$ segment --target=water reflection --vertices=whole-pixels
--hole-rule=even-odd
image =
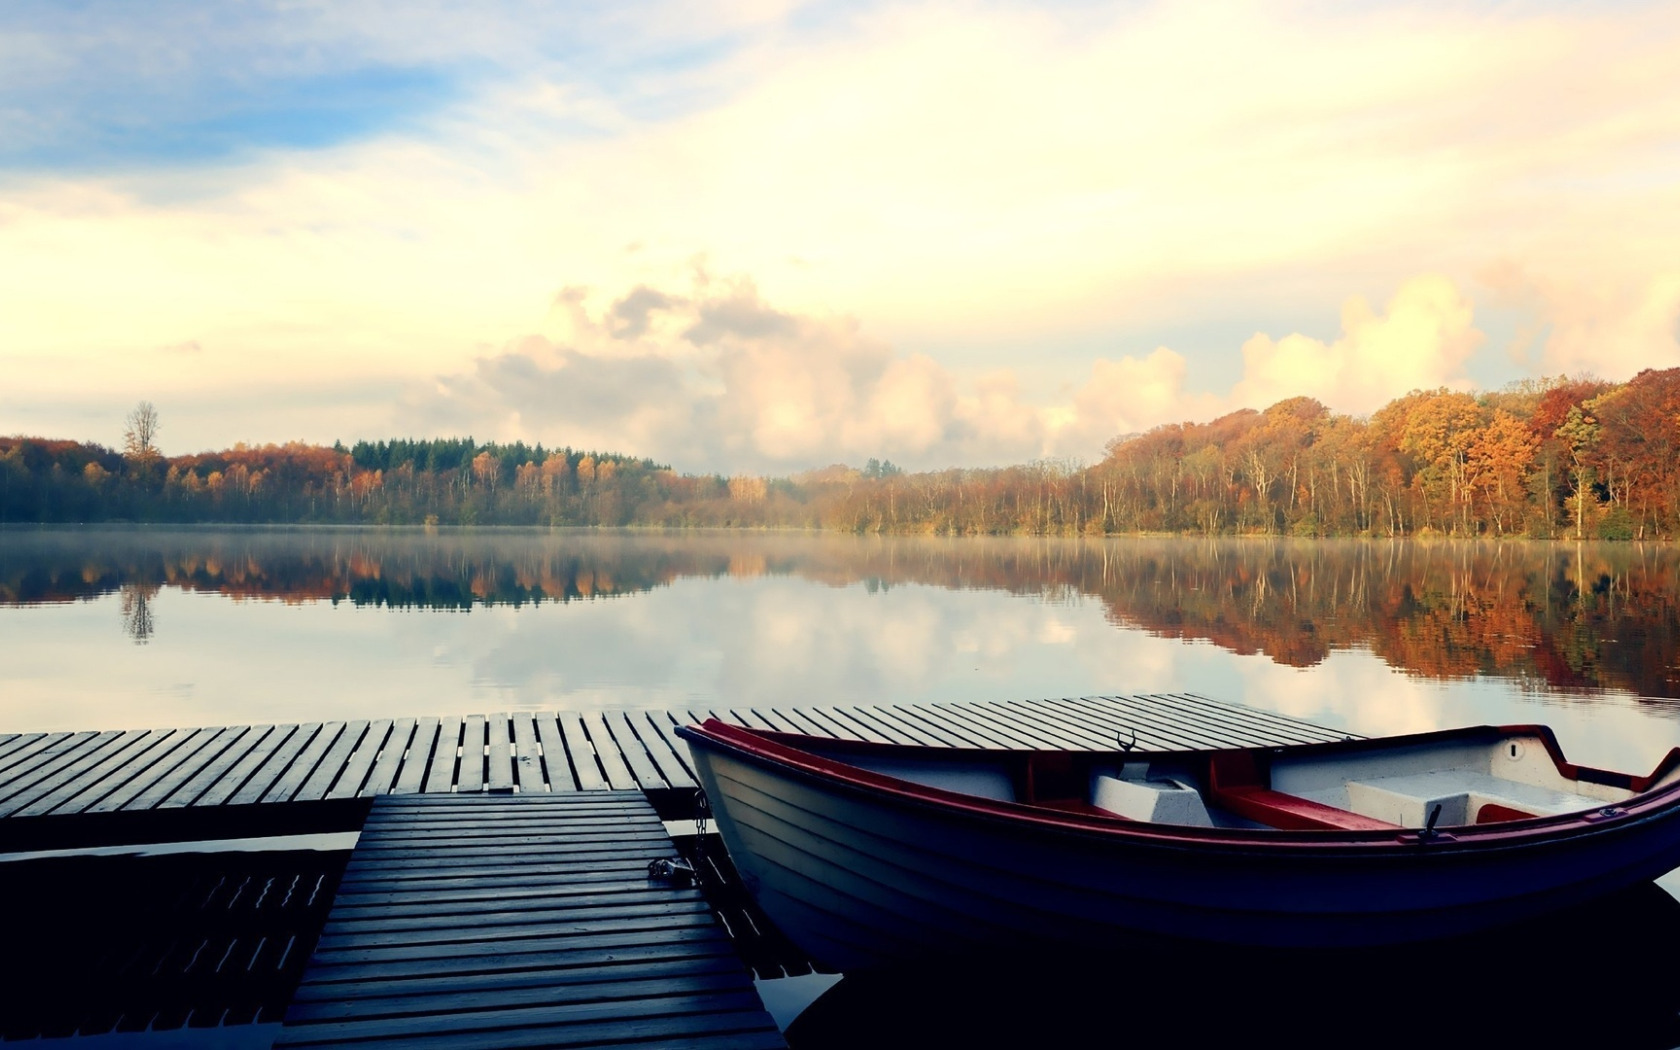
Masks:
[[[452,611],[572,602],[643,593],[686,579],[794,578],[835,588],[861,583],[872,595],[904,584],[1100,602],[1112,623],[1164,638],[1212,644],[1232,654],[1262,654],[1281,667],[1315,667],[1337,651],[1368,651],[1411,676],[1443,681],[1495,676],[1530,690],[1583,693],[1613,690],[1648,697],[1680,697],[1680,549],[1656,545],[1141,539],[1100,540],[872,538],[724,533],[636,534],[503,531],[254,530],[250,531],[64,530],[0,533],[0,606],[80,601],[120,590],[124,625],[137,642],[153,637],[151,600],[159,588],[283,602]]]
[[[1680,934],[1680,903],[1651,883],[1544,920],[1445,942],[1364,951],[1253,951],[1156,941],[1116,944],[1101,957],[1069,957],[1057,953],[974,960],[913,971],[849,974],[803,1011],[785,1033],[793,1050],[868,1047],[1066,1047],[1098,1045],[1359,1047],[1482,1046],[1665,1048],[1680,1044],[1680,962],[1669,947]]]
[[[160,589],[159,585],[137,582],[121,584],[120,611],[124,630],[136,644],[145,645],[156,631],[151,606],[152,600]]]

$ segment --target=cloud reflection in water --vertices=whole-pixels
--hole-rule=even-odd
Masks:
[[[469,531],[100,529],[6,533],[0,559],[5,729],[195,724],[611,705],[699,706],[1018,698],[1092,693],[1194,690],[1377,735],[1480,721],[1550,721],[1579,759],[1646,768],[1679,736],[1670,706],[1634,697],[1678,694],[1680,556],[1670,547],[1235,541],[891,538],[770,534]],[[127,641],[143,595],[148,645]]]

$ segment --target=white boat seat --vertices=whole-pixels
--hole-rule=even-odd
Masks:
[[[1113,776],[1100,774],[1092,778],[1091,804],[1099,809],[1134,820],[1153,823],[1209,827],[1213,824],[1200,793],[1193,787],[1172,780],[1152,779],[1124,779]]]
[[[1437,822],[1439,826],[1467,825],[1522,815],[1544,816],[1583,811],[1603,807],[1603,800],[1465,770],[1449,769],[1347,782],[1349,807],[1356,812],[1405,827],[1423,827],[1436,804],[1443,808]],[[1498,807],[1485,813],[1484,807]]]

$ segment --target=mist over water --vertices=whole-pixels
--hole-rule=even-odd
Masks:
[[[314,529],[113,529],[0,530],[0,731],[220,724],[611,706],[713,707],[980,699],[1191,690],[1374,735],[1484,722],[1549,722],[1577,760],[1645,770],[1680,736],[1680,671],[1680,550],[1655,545],[1345,541],[864,537],[783,533]]]

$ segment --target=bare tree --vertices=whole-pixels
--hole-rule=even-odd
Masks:
[[[153,403],[141,400],[126,418],[126,428],[124,434],[124,454],[128,459],[144,464],[149,464],[160,458],[161,454],[156,444],[157,435],[160,428],[158,414]]]

